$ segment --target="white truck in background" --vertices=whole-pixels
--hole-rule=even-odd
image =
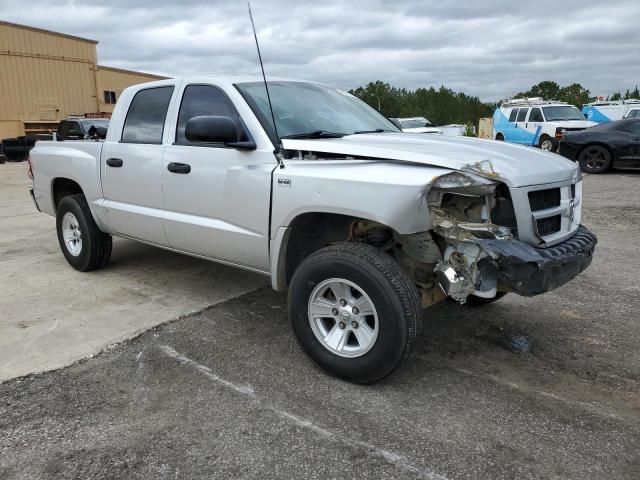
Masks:
[[[402,133],[386,118],[347,92],[313,82],[270,79],[271,111],[263,82],[259,78],[223,76],[163,80],[127,88],[118,100],[104,141],[39,141],[31,152],[34,203],[39,210],[55,217],[60,249],[70,265],[83,272],[108,265],[115,235],[268,275],[275,290],[288,290],[289,315],[295,334],[308,355],[329,373],[354,382],[373,382],[390,373],[405,359],[418,339],[424,308],[448,298],[473,306],[494,302],[509,293],[530,296],[545,293],[566,283],[590,265],[597,239],[582,223],[582,177],[577,165],[559,156],[519,146],[472,138]]]

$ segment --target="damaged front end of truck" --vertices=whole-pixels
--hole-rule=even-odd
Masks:
[[[282,287],[304,255],[327,244],[347,241],[367,243],[391,255],[417,286],[424,308],[449,298],[460,303],[478,300],[482,303],[511,292],[524,296],[533,296],[553,290],[568,282],[590,265],[597,240],[596,236],[581,224],[582,182],[579,171],[569,164],[558,164],[556,174],[533,168],[530,164],[483,160],[465,163],[432,156],[425,158],[400,152],[396,158],[374,157],[366,146],[330,140],[322,143],[290,140],[286,158],[287,166],[279,176],[290,178],[303,190],[316,189],[315,201],[342,212],[341,221],[328,221],[329,216],[312,217],[306,222],[292,221],[289,228],[307,248],[290,255],[287,270],[275,284]],[[283,202],[297,203],[296,189],[286,189],[280,195]],[[312,181],[317,175],[325,179],[327,188],[320,188]],[[403,185],[400,173],[413,176]],[[327,165],[340,165],[341,170],[328,169]],[[304,175],[296,176],[297,169],[303,169]],[[515,171],[515,164],[522,165],[521,171]],[[533,155],[525,149],[521,155]],[[326,151],[318,151],[320,144]],[[545,168],[552,170],[554,163]]]
[[[518,238],[518,220],[509,189],[499,178],[492,168],[487,169],[485,165],[477,165],[467,171],[458,171],[438,177],[433,182],[427,196],[432,226],[431,234],[441,256],[433,268],[437,284],[443,295],[464,304],[471,296],[484,299],[492,299],[500,292],[512,292],[525,296],[532,296],[547,292],[563,285],[589,266],[597,240],[596,236],[580,224],[570,238],[553,246],[533,246]],[[434,293],[423,293],[423,304],[437,298]]]

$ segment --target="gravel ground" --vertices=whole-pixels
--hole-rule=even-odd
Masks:
[[[373,386],[356,386],[330,377],[318,370],[298,348],[286,318],[286,298],[265,288],[157,328],[86,361],[61,370],[0,384],[0,478],[422,478],[431,479],[478,478],[637,479],[640,468],[640,329],[640,257],[638,250],[640,231],[640,174],[621,172],[585,178],[585,223],[597,233],[600,240],[592,266],[577,279],[550,294],[530,299],[509,295],[495,304],[477,309],[443,303],[426,311],[423,338],[410,360],[396,374]],[[504,347],[515,334],[525,336],[529,343],[529,353],[513,353]]]

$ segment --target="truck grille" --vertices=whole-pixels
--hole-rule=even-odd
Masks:
[[[560,231],[561,227],[561,215],[555,215],[550,217],[539,219],[536,222],[539,235],[544,236],[552,234]]]
[[[532,244],[550,246],[560,243],[570,237],[579,227],[582,217],[582,183],[580,177],[574,179],[545,185],[536,185],[511,189],[510,190],[517,221],[519,239]]]
[[[532,191],[528,193],[531,210],[532,212],[557,207],[560,205],[561,199],[561,193],[560,188],[553,188],[544,190]]]

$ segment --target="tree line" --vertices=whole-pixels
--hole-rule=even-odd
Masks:
[[[395,87],[386,82],[376,81],[349,91],[388,117],[407,117],[422,116],[428,118],[434,125],[461,124],[477,126],[480,118],[491,117],[500,103],[484,103],[477,97],[467,95],[442,86],[438,89],[431,87],[412,90]],[[596,100],[589,90],[577,82],[562,87],[555,81],[544,81],[532,86],[529,90],[514,95],[514,97],[542,97],[547,100],[557,100],[566,102],[582,109],[582,105]],[[640,92],[637,85],[634,89],[627,89],[625,93],[615,92],[605,98],[608,100],[617,100],[635,98],[640,99]]]

